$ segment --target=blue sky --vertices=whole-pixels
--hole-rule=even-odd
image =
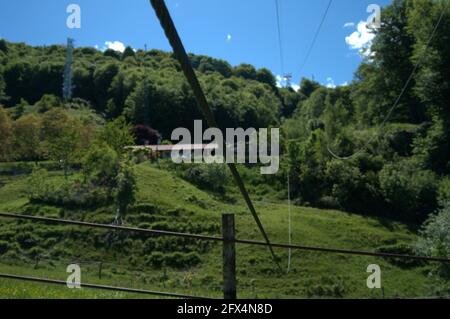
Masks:
[[[75,38],[77,46],[96,46],[101,49],[110,46],[120,49],[121,43],[137,48],[143,48],[146,43],[149,48],[171,50],[148,0],[15,0],[0,2],[0,37],[10,41],[23,42],[34,45],[64,44],[68,36]],[[280,6],[282,40],[284,49],[284,71],[293,73],[293,83],[298,83],[302,76],[311,77],[324,84],[333,85],[341,85],[352,80],[354,72],[362,59],[359,53],[359,48],[370,40],[370,35],[364,30],[364,24],[357,25],[362,21],[366,21],[370,14],[366,12],[367,6],[373,2],[381,6],[389,5],[390,0],[334,0],[315,46],[304,69],[299,69],[329,0],[279,0]],[[259,67],[267,67],[276,75],[282,75],[279,49],[275,5],[275,0],[166,0],[187,51],[223,59],[234,65],[245,62]],[[71,3],[78,4],[81,8],[81,29],[69,29],[66,25],[68,14],[65,9]]]

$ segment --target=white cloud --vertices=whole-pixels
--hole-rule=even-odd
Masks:
[[[354,27],[355,25],[355,23],[353,22],[348,22],[346,23],[345,23],[343,27],[345,28],[350,27]]]
[[[230,34],[228,34],[226,38],[226,40],[229,44],[230,43],[232,39],[232,35]]]
[[[340,85],[342,87],[347,86],[350,84],[346,81]]]
[[[357,26],[357,30],[345,38],[346,43],[348,44],[350,48],[354,50],[359,50],[360,55],[369,56],[371,55],[371,50],[370,50],[375,34],[371,33],[371,30],[367,28],[366,22],[360,21]]]
[[[106,41],[105,44],[105,49],[111,49],[115,51],[121,52],[122,53],[124,52],[126,47],[125,46],[122,42],[118,41],[112,41],[114,42],[108,41]]]
[[[284,86],[284,80],[280,75],[276,75],[276,85],[279,89],[280,88]]]
[[[326,87],[328,88],[332,88],[332,89],[336,88],[336,85],[333,79],[334,78],[328,77],[326,80]]]

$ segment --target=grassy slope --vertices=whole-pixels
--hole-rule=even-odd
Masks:
[[[403,268],[378,258],[295,251],[292,256],[292,271],[288,274],[277,270],[266,248],[260,247],[238,246],[237,252],[238,266],[238,288],[240,297],[278,297],[283,298],[326,297],[363,298],[380,297],[380,292],[366,289],[366,269],[369,264],[375,263],[381,266],[386,297],[408,297],[425,295],[427,290],[426,268],[422,267],[412,268]],[[158,290],[165,290],[220,297],[221,271],[221,246],[214,243],[207,252],[201,255],[202,262],[198,266],[180,270],[168,268],[156,269],[146,266],[141,251],[137,252],[140,242],[136,240],[125,254],[116,253],[113,248],[97,249],[87,244],[64,241],[46,249],[58,248],[67,250],[72,255],[85,260],[106,260],[104,275],[100,281],[97,277],[96,266],[82,267],[85,281]],[[219,224],[221,213],[232,212],[236,214],[238,238],[261,239],[254,222],[242,203],[232,205],[221,202],[213,196],[170,174],[145,164],[137,166],[138,176],[138,205],[148,204],[159,207],[163,212],[177,211],[174,215],[165,217],[182,225],[188,221],[199,224],[206,223]],[[333,211],[294,207],[292,211],[293,242],[299,244],[373,250],[380,246],[395,243],[413,243],[415,238],[404,225]],[[29,204],[23,194],[26,183],[24,177],[9,178],[0,189],[0,211],[35,211],[40,214],[106,222],[114,217],[113,208],[93,212],[77,211],[65,211],[52,207],[36,207]],[[47,287],[39,284],[19,283],[0,279],[0,297],[83,297],[94,298],[114,297],[123,298],[133,296],[85,290],[74,292],[66,288]],[[258,202],[256,206],[271,239],[277,242],[287,242],[287,206],[283,204],[274,204]],[[34,275],[61,279],[65,279],[65,267],[68,262],[43,262],[37,270],[24,260],[14,264],[0,256],[0,272]],[[282,268],[287,264],[287,251],[276,249]],[[0,219],[0,233],[9,227],[15,227],[16,223]],[[50,226],[32,225],[42,233],[50,232]],[[80,236],[92,236],[98,232],[85,230]],[[219,234],[217,229],[208,233]],[[133,221],[133,212],[128,218]],[[127,270],[134,267],[139,271]],[[134,253],[135,259],[129,261]]]

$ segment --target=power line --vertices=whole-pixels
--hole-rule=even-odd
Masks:
[[[320,32],[328,14],[330,8],[332,4],[333,0],[329,0],[329,2],[327,6],[325,11],[322,16],[321,21],[318,27],[311,43],[308,50],[306,55],[301,65],[300,70],[300,75],[303,70],[309,58],[315,44],[318,38]]]
[[[336,155],[330,148],[327,144],[327,149],[330,154],[335,158],[341,160],[349,160],[353,158],[367,149],[370,144],[379,136],[381,130],[387,123],[390,119],[392,115],[394,110],[398,105],[400,101],[407,89],[415,74],[419,67],[422,63],[430,46],[431,42],[435,35],[440,25],[446,11],[450,2],[450,1],[447,1],[446,5],[441,13],[439,19],[432,32],[429,38],[424,50],[421,55],[408,78],[399,95],[390,109],[387,115],[383,121],[378,128],[378,132],[371,137],[360,149],[349,156],[343,157]]]
[[[275,0],[276,12],[277,25],[278,35],[278,40],[280,59],[281,71],[281,75],[284,76],[284,58],[283,45],[281,28],[280,15],[280,9],[279,0]]]
[[[75,225],[80,226],[96,228],[143,233],[149,235],[170,236],[214,241],[219,242],[223,242],[226,240],[222,237],[218,237],[205,235],[200,235],[168,231],[153,230],[130,227],[112,225],[98,224],[94,223],[60,219],[37,216],[24,215],[0,212],[0,217],[29,220],[57,224]],[[397,254],[389,253],[373,252],[361,250],[344,249],[321,247],[299,245],[278,243],[271,243],[269,246],[279,248],[311,251],[333,253],[359,255],[388,258],[399,258],[419,260],[437,262],[450,263],[450,259],[446,258]],[[243,244],[261,246],[268,246],[267,242],[261,241],[241,239],[235,239],[234,242],[238,244]]]
[[[215,118],[194,70],[193,69],[190,61],[183,44],[165,3],[164,0],[150,0],[151,3],[169,42],[173,49],[176,58],[180,64],[186,78],[207,121],[209,127],[218,127]],[[277,261],[277,258],[270,244],[269,238],[258,215],[249,195],[242,179],[234,163],[227,163],[228,166],[234,179],[234,180],[246,202],[250,212],[254,219],[261,233],[267,244],[274,261],[281,270],[281,267]]]
[[[180,294],[176,293],[155,291],[139,289],[122,287],[117,287],[104,285],[85,283],[81,283],[80,287],[85,288],[96,289],[114,291],[118,291],[122,292],[139,294],[152,295],[166,297],[172,297],[186,299],[210,299],[212,298],[201,297],[184,294]],[[12,280],[16,280],[33,282],[49,284],[57,285],[61,285],[68,286],[66,281],[52,279],[27,276],[8,274],[0,273],[0,278]]]

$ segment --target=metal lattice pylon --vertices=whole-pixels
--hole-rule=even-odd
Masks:
[[[65,66],[63,78],[63,99],[68,100],[72,99],[72,95],[73,87],[72,80],[73,74],[72,70],[73,58],[74,40],[68,37],[67,42],[67,49]]]

